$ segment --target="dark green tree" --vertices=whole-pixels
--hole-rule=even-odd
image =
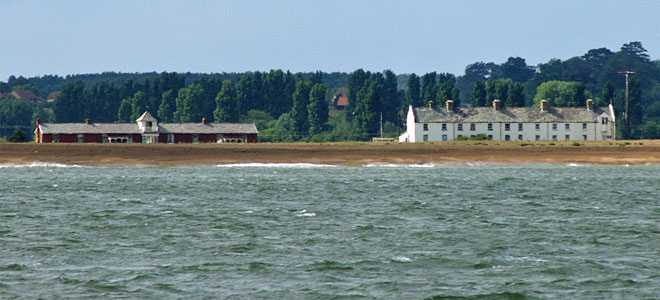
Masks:
[[[20,143],[27,142],[27,138],[21,129],[17,127],[13,133],[9,138],[8,141],[11,142],[16,143]]]
[[[470,95],[470,100],[473,107],[483,107],[487,105],[487,100],[486,85],[483,81],[479,80],[473,84],[473,86],[472,91]]]
[[[239,109],[238,100],[236,96],[236,91],[233,82],[230,80],[225,80],[221,90],[216,97],[217,107],[214,112],[215,122],[228,122],[235,123],[239,121],[240,114]]]
[[[408,82],[408,89],[406,93],[406,97],[407,105],[411,105],[414,107],[419,107],[424,105],[420,92],[421,87],[420,84],[420,78],[414,73],[409,76]]]
[[[437,75],[436,72],[426,73],[426,74],[422,76],[422,99],[425,104],[432,100],[436,100],[435,99],[437,95],[436,78]]]
[[[160,122],[164,122],[166,123],[174,121],[174,112],[176,108],[176,95],[174,90],[170,89],[163,93],[161,102],[157,112],[158,118]]]
[[[296,88],[293,94],[293,102],[294,102],[292,110],[290,114],[293,121],[293,127],[295,135],[298,136],[306,135],[309,131],[309,110],[308,108],[310,100],[309,99],[311,90],[311,86],[309,81],[303,80],[299,80],[296,84]]]
[[[62,92],[56,98],[54,106],[54,112],[56,121],[61,123],[80,122],[83,118],[82,114],[84,111],[83,103],[84,99],[84,85],[80,80],[75,82],[64,85]]]
[[[509,107],[525,107],[525,100],[524,87],[521,83],[515,82],[511,82],[511,83],[508,89],[508,95],[506,100],[505,105]]]
[[[599,103],[596,104],[599,106],[605,106],[611,103],[614,103],[615,93],[615,86],[613,82],[609,81],[607,81],[603,87],[601,95],[602,95],[602,98]]]
[[[310,97],[310,102],[308,108],[308,114],[310,130],[310,134],[313,135],[320,133],[325,130],[326,125],[328,121],[328,104],[325,98],[327,90],[327,87],[323,84],[315,84],[311,89],[309,99]]]
[[[208,106],[206,103],[206,94],[201,84],[193,84],[187,88],[182,88],[179,92],[177,99],[176,97],[177,109],[174,114],[176,122],[199,122],[208,115],[206,109]]]

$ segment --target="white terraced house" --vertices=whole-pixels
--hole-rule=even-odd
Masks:
[[[550,108],[546,100],[542,100],[540,107],[518,107],[512,108],[502,107],[500,100],[493,100],[493,107],[454,107],[452,100],[446,100],[446,108],[428,107],[409,107],[407,118],[407,132],[399,137],[399,142],[449,141],[461,137],[475,137],[482,134],[492,140],[504,141],[513,140],[613,140],[615,135],[615,116],[612,104],[607,107],[594,107],[593,100],[588,99],[585,107],[562,107]]]

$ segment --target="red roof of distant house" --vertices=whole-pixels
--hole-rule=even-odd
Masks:
[[[345,96],[341,96],[337,101],[336,107],[337,106],[348,106],[349,102],[348,103],[348,98]]]
[[[12,95],[18,99],[38,100],[39,99],[32,91],[28,90],[14,90],[12,93]]]
[[[47,100],[55,100],[55,99],[57,96],[58,94],[59,96],[60,92],[52,92],[48,95]]]

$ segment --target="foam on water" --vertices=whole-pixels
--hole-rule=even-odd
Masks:
[[[57,163],[43,162],[31,162],[27,163],[8,163],[0,164],[0,169],[5,168],[68,168],[79,167],[81,166],[75,165],[70,165]]]
[[[337,167],[334,165],[324,164],[302,163],[239,163],[235,164],[220,164],[216,167],[235,168],[245,168],[249,167],[266,168],[318,168],[333,167]]]

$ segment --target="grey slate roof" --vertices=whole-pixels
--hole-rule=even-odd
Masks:
[[[46,134],[140,134],[142,133],[136,123],[94,123],[90,124],[82,123],[41,123],[42,132]],[[259,132],[254,124],[236,123],[210,123],[206,124],[198,123],[158,123],[159,133],[178,133],[201,134],[255,134]]]
[[[492,107],[475,107],[455,108],[453,112],[449,112],[443,107],[437,107],[432,109],[427,107],[419,107],[414,109],[416,123],[496,123],[500,122],[507,123],[581,123],[596,122],[596,118],[604,113],[609,116],[610,110],[608,107],[594,107],[593,111],[586,110],[586,107],[559,107],[551,108],[544,112],[540,108],[534,107],[522,107],[508,108],[504,107],[497,111]]]

